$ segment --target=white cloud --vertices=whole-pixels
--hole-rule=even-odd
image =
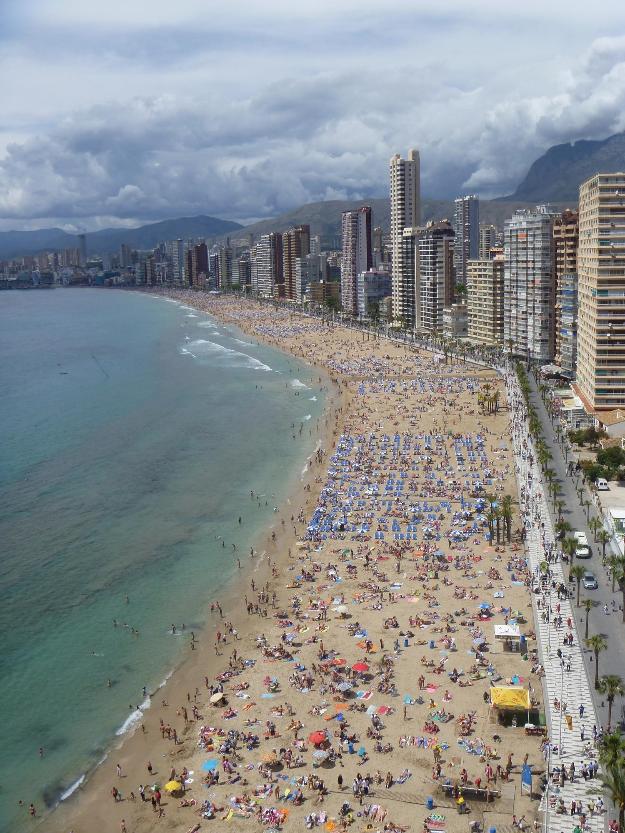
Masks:
[[[625,38],[604,36],[602,19],[625,30],[625,8],[614,0],[606,0],[601,18],[561,0],[527,0],[521,9],[490,0],[448,0],[443,9],[416,0],[318,0],[314,5],[275,0],[253,3],[236,0],[179,0],[175,5],[158,0],[63,0],[26,0],[16,6],[0,41],[0,77],[12,79],[2,89],[3,130],[0,134],[0,228],[59,222],[94,227],[203,212],[231,218],[268,216],[312,199],[385,195],[390,154],[417,145],[421,150],[424,193],[447,197],[464,188],[484,192],[512,190],[533,159],[551,144],[578,138],[599,138],[625,127]]]

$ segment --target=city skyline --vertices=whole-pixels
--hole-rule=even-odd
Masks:
[[[322,3],[313,9],[287,7],[276,0],[242,12],[218,1],[207,6],[191,0],[171,6],[162,2],[53,4],[48,0],[28,0],[6,12],[0,64],[10,83],[3,88],[3,123],[0,133],[0,229],[60,226],[76,231],[137,224],[169,217],[204,213],[244,222],[271,216],[306,202],[332,198],[367,199],[386,193],[385,161],[397,147],[419,147],[423,158],[423,192],[429,196],[449,198],[474,191],[482,197],[509,192],[538,155],[553,144],[583,138],[601,138],[625,128],[625,86],[622,81],[625,9],[611,1],[600,19],[558,1],[548,7],[533,1],[509,10],[486,0],[458,0],[435,12],[423,3],[390,2],[381,9],[371,2]],[[394,93],[410,76],[420,79],[411,98]],[[566,40],[560,25],[563,12],[567,21]]]

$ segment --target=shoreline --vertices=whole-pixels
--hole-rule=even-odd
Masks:
[[[508,470],[510,461],[509,449],[503,450],[504,437],[509,434],[507,413],[502,413],[497,417],[480,415],[475,407],[471,405],[471,396],[475,396],[475,386],[484,381],[493,382],[497,385],[501,383],[495,372],[457,360],[450,368],[443,370],[442,363],[423,351],[417,351],[386,341],[360,342],[360,334],[344,330],[340,327],[323,329],[318,322],[310,322],[305,318],[296,314],[268,310],[249,302],[238,303],[229,301],[212,303],[201,296],[195,299],[192,294],[165,293],[188,306],[193,306],[195,300],[201,310],[212,315],[225,324],[232,324],[258,341],[267,344],[308,363],[312,369],[322,368],[323,375],[331,380],[330,391],[336,393],[336,400],[324,410],[322,430],[326,429],[324,439],[329,450],[336,456],[339,431],[349,434],[360,429],[376,431],[381,428],[390,428],[390,433],[414,429],[429,430],[450,437],[466,431],[484,431],[490,444],[498,435],[501,440],[490,447],[498,466],[506,463],[505,472],[501,474],[501,485],[496,487],[503,489],[505,484],[516,496],[516,478]],[[119,812],[123,812],[129,833],[140,833],[153,829],[156,819],[148,813],[147,819],[141,815],[141,802],[136,803],[125,801],[114,814],[110,796],[110,785],[115,783],[115,777],[102,766],[96,776],[78,792],[75,799],[64,808],[59,808],[50,818],[55,824],[47,825],[54,833],[68,830],[67,822],[62,828],[56,825],[56,821],[62,822],[59,809],[67,810],[62,818],[72,818],[72,833],[85,833],[96,828],[106,833],[119,829]],[[191,723],[191,731],[185,730],[181,746],[161,755],[158,751],[160,742],[158,738],[152,743],[150,737],[154,731],[153,726],[148,727],[148,737],[137,732],[127,740],[126,752],[132,743],[134,749],[132,757],[137,760],[133,763],[124,758],[121,749],[119,757],[125,772],[131,773],[132,783],[146,783],[144,761],[165,758],[165,769],[156,780],[161,784],[166,778],[166,767],[171,765],[173,772],[183,765],[195,767],[188,782],[193,797],[201,800],[198,791],[193,792],[194,782],[196,787],[200,774],[192,761],[206,755],[199,752],[194,737],[197,733],[197,723]],[[382,796],[383,803],[390,802],[394,817],[398,813],[401,824],[395,823],[389,828],[397,833],[409,829],[415,815],[401,805],[406,802],[410,805],[417,804],[425,809],[427,792],[434,792],[437,785],[428,782],[429,763],[414,758],[400,737],[399,747],[392,757],[399,767],[401,761],[410,765],[405,770],[409,779],[412,769],[417,768],[419,783],[412,783],[411,789],[420,791],[419,795],[408,799],[388,789],[377,788],[374,794]],[[280,543],[276,542],[277,548],[283,547],[284,551],[279,561],[273,561],[278,575],[270,575],[271,587],[276,587],[288,577],[288,572],[296,568],[295,556],[302,565],[323,548],[308,544],[300,552],[294,548],[299,536],[288,530]],[[317,498],[327,476],[327,461],[323,459],[317,460],[313,459],[308,469],[307,476],[312,481],[310,491],[306,492],[306,485],[302,480],[300,494],[307,499],[304,503],[304,529],[310,518],[309,508],[318,504]],[[434,574],[424,573],[416,558],[415,565],[407,568],[416,571],[416,575],[403,574],[403,583],[417,582],[407,596],[401,595],[397,600],[389,590],[389,603],[394,604],[405,604],[402,599],[415,603],[423,598],[431,598],[427,592],[428,586],[439,587],[438,580],[431,584]],[[265,618],[263,624],[256,622],[252,616],[246,616],[243,605],[240,629],[241,638],[239,644],[231,643],[230,647],[239,648],[250,656],[255,646],[253,638],[261,630],[269,634],[269,639],[275,637],[275,622]],[[447,381],[440,387],[412,387],[412,392],[406,388],[406,383],[401,380],[410,378],[410,368],[416,363],[427,367],[440,368],[438,372]],[[196,816],[196,812],[175,810],[176,801],[168,799],[165,820],[157,822],[172,830],[183,831],[200,829],[190,825]],[[467,700],[468,694],[454,688],[454,699],[458,700],[458,708],[473,709],[482,731],[486,715],[480,707],[477,692]],[[531,608],[524,583],[515,582],[524,585],[520,588],[511,585],[505,594],[519,610]],[[508,823],[511,813],[509,802],[503,802],[503,806],[488,812],[488,824]],[[296,702],[296,713],[310,726],[318,722],[319,718],[310,721],[301,709],[304,703],[292,689],[284,692],[291,702]],[[537,741],[516,735],[514,751],[518,755],[524,749],[533,750]],[[479,560],[485,557],[484,568],[490,564],[492,570],[497,561],[501,561],[503,557],[497,554],[498,548],[488,547],[484,556],[480,555]],[[496,651],[495,660],[505,666],[505,676],[513,676],[513,672],[509,669],[511,657]],[[472,392],[448,398],[445,392],[445,384],[451,385],[446,390],[451,391],[459,385],[454,379],[463,379],[458,389]],[[205,646],[201,646],[210,666],[209,674],[213,674],[219,664]],[[414,690],[415,670],[412,670],[407,678],[403,679],[404,690]],[[244,830],[245,824],[230,813],[228,819],[233,830]],[[449,817],[448,826],[455,831],[465,829],[466,825],[458,826],[462,820]],[[503,546],[501,550],[514,562],[516,558],[513,548]],[[342,635],[334,635],[342,646],[339,650],[347,652],[349,648]],[[523,810],[536,812],[528,800],[519,802]],[[390,557],[381,554],[388,550],[388,545],[383,545],[378,551],[378,558],[384,560]],[[360,603],[359,617],[368,617],[366,610],[371,608]],[[250,672],[256,681],[256,685],[260,685],[260,669]],[[384,757],[376,755],[376,763],[385,766]],[[469,591],[471,596],[464,595],[456,598],[477,598],[473,590]],[[401,656],[402,651],[397,640],[395,655]],[[262,569],[266,576],[266,568],[270,566],[269,555]],[[363,558],[362,552],[363,546],[358,544],[358,559]],[[450,805],[437,799],[437,805],[443,808]],[[322,356],[325,362],[311,360],[311,355],[315,357]],[[404,706],[404,721],[415,719],[406,715],[406,706]],[[176,677],[178,683],[182,684],[182,671]],[[364,387],[365,399],[360,397],[360,387]],[[296,504],[294,492],[290,499],[290,505]],[[327,796],[332,796],[337,790],[328,789]],[[290,541],[292,552],[286,553],[286,547]],[[154,709],[150,717],[153,721],[157,716]],[[467,550],[452,544],[451,549]],[[427,645],[422,641],[415,641],[414,645]],[[448,616],[454,608],[446,606]],[[348,760],[345,765],[353,767],[353,761]],[[446,766],[455,766],[454,758]],[[418,731],[417,727],[413,730],[407,725],[408,732]],[[280,326],[286,334],[281,339]],[[121,781],[122,792],[128,793]],[[277,780],[272,776],[270,780],[273,785]],[[344,539],[346,535],[330,536]],[[407,607],[409,611],[416,612],[416,608]],[[184,692],[185,686],[180,685],[179,691]],[[397,717],[390,721],[396,726]],[[199,653],[193,659],[200,661]],[[401,397],[402,386],[406,392]],[[292,587],[292,580],[285,586]],[[356,722],[356,715],[349,720]],[[311,801],[306,801],[306,807],[310,806]],[[212,801],[213,791],[208,794]],[[483,819],[486,826],[487,820],[484,814]],[[261,565],[257,563],[257,569],[261,570]],[[191,702],[189,693],[186,701]],[[109,770],[114,766],[111,760]],[[245,778],[241,784],[248,784]],[[220,306],[220,314],[215,310]],[[488,424],[497,428],[487,428]],[[340,547],[332,552],[340,552]],[[250,706],[258,706],[254,701]],[[287,704],[291,715],[291,705]],[[199,823],[204,830],[204,822]],[[453,500],[458,501],[457,493]],[[531,611],[528,618],[533,619]],[[295,813],[296,807],[289,811]],[[285,603],[279,598],[280,605]],[[191,685],[186,691],[193,690]],[[389,714],[396,710],[392,707]],[[467,685],[476,685],[468,681]],[[277,775],[278,781],[283,776]],[[383,647],[382,638],[379,645]],[[325,624],[321,629],[326,630]],[[462,755],[458,760],[463,761]],[[280,694],[271,696],[284,696]]]
[[[133,745],[145,749],[145,743],[138,744],[141,723],[145,724],[148,735],[157,709],[153,702],[140,715],[130,714],[120,726],[101,759],[80,775],[65,790],[54,806],[47,808],[34,829],[40,829],[44,824],[51,833],[66,831],[68,818],[82,814],[81,804],[93,802],[92,793],[101,786],[99,774],[105,765],[115,754],[117,758],[134,757]],[[224,325],[232,326],[256,340],[308,365],[312,374],[318,373],[326,384],[324,408],[318,419],[320,425],[312,431],[316,436],[315,448],[304,458],[304,468],[292,469],[292,489],[287,492],[286,504],[278,509],[280,514],[292,504],[297,504],[305,509],[315,502],[319,491],[312,483],[310,491],[306,491],[307,480],[315,473],[315,452],[319,447],[332,448],[337,437],[337,428],[331,426],[336,420],[336,413],[344,405],[347,394],[322,364],[309,363],[296,354],[281,347],[271,340],[262,338],[232,321],[209,313]],[[219,659],[201,638],[217,621],[211,617],[210,600],[207,598],[202,616],[203,622],[198,649],[191,651],[187,648],[176,664],[168,670],[161,684],[147,696],[149,700],[161,698],[171,703],[182,690],[187,691],[191,686],[189,677],[196,679],[199,667],[205,662],[205,675],[212,676],[218,672]],[[232,621],[242,640],[251,635],[254,621],[240,610],[241,599],[249,577],[249,569],[243,561],[241,573],[233,572],[224,590],[218,593],[225,620]],[[267,572],[269,557],[282,569],[289,565],[288,557],[283,554],[278,564],[275,555],[283,537],[278,528],[275,542],[270,536],[275,523],[264,523],[251,540],[255,554],[253,572]],[[179,301],[182,305],[193,306],[191,297]],[[120,731],[130,719],[134,722],[124,732]],[[275,577],[269,576],[270,585],[275,583]],[[195,310],[206,312],[196,305]]]

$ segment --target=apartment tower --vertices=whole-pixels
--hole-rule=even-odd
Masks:
[[[342,247],[341,270],[341,302],[343,311],[353,316],[358,316],[358,301],[357,280],[360,273],[368,271],[373,266],[372,251],[372,212],[370,206],[364,206],[356,210],[342,212]]]
[[[501,345],[503,341],[504,319],[504,259],[503,250],[488,246],[489,257],[467,261],[467,290],[468,338],[475,343],[490,345]]]
[[[393,316],[407,325],[413,327],[415,323],[409,304],[410,296],[414,294],[415,288],[405,283],[405,277],[409,270],[403,270],[403,233],[405,228],[414,228],[419,226],[421,222],[420,187],[420,160],[418,151],[411,148],[406,159],[402,159],[399,154],[394,155],[390,161],[390,199],[391,221],[392,273],[392,283],[393,287],[392,300]]]
[[[578,328],[576,389],[588,410],[612,410],[625,407],[625,173],[596,174],[580,186],[579,211],[579,244],[577,260],[578,288]]]
[[[553,227],[554,214],[546,206],[540,206],[533,210],[519,210],[504,224],[504,296],[506,300],[504,315],[504,341],[506,348],[527,361],[549,362],[553,359],[555,350],[555,269]]]
[[[457,284],[466,286],[466,265],[468,260],[477,258],[479,253],[479,239],[480,235],[479,220],[479,198],[475,195],[465,195],[454,200],[454,230],[455,234],[454,251],[454,263]]]
[[[289,230],[282,234],[283,265],[284,297],[290,300],[296,300],[297,296],[296,291],[296,260],[310,254],[310,229],[309,225],[302,225]]]
[[[555,362],[562,368],[563,373],[571,379],[575,377],[577,346],[577,252],[579,236],[579,218],[577,212],[567,210],[559,217],[555,218],[553,229],[555,252],[556,290],[556,322]]]
[[[455,272],[453,263],[454,247],[454,230],[447,220],[429,224],[419,232],[417,240],[415,272],[416,276],[415,308],[417,329],[429,332],[438,332],[443,327],[443,308],[452,306],[455,282]]]

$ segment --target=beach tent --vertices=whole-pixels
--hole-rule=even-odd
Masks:
[[[489,691],[490,695],[489,719],[491,716],[493,708],[502,711],[527,711],[529,720],[529,713],[531,705],[529,690],[520,686],[491,686]]]

